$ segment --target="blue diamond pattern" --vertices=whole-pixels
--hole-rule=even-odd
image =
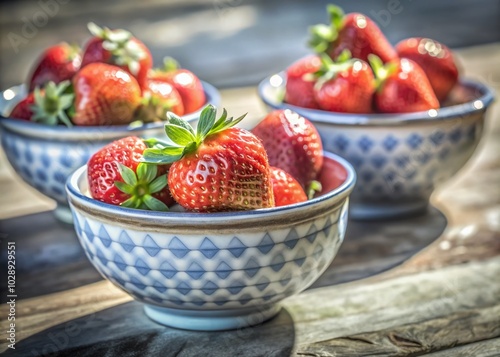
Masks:
[[[49,168],[51,164],[52,161],[46,152],[44,152],[40,157],[40,159],[42,163],[45,168]]]
[[[152,239],[150,235],[146,235],[145,240],[144,238],[143,246],[147,253],[152,257],[156,256],[160,251],[161,250],[158,244]]]
[[[364,162],[364,158],[358,155],[353,155],[350,157],[350,161],[353,166],[357,169],[358,169],[362,166]]]
[[[289,249],[293,249],[296,245],[298,241],[300,238],[297,232],[293,227],[286,236],[284,243]]]
[[[100,240],[105,247],[109,247],[111,245],[112,241],[108,233],[104,227],[103,225],[102,225],[99,230],[99,236],[98,236]]]
[[[435,146],[440,146],[445,138],[445,134],[441,131],[436,131],[430,135],[430,139]]]
[[[248,262],[245,264],[244,269],[245,273],[250,277],[251,277],[255,276],[260,268],[260,266],[258,262],[253,258],[250,258]]]
[[[398,139],[393,136],[394,135],[390,135],[383,141],[382,145],[386,150],[386,151],[390,152],[394,150],[399,143]]]
[[[259,291],[262,291],[268,287],[270,283],[270,281],[269,279],[265,277],[261,277],[257,283],[256,286]]]
[[[377,169],[381,169],[382,168],[386,165],[387,161],[387,159],[385,156],[379,155],[373,155],[371,158],[371,162],[373,166]]]
[[[200,279],[206,272],[207,271],[196,262],[192,262],[186,271],[187,274],[192,278],[196,280]]]
[[[296,258],[293,260],[296,265],[300,267],[304,264],[306,257],[306,252],[301,248],[297,253],[297,257],[299,258]]]
[[[203,300],[199,298],[194,298],[190,301],[195,305],[199,306],[203,306],[206,302]]]
[[[237,237],[233,237],[228,246],[229,251],[234,257],[239,258],[244,252],[247,248]]]
[[[247,304],[249,302],[253,299],[252,296],[246,293],[245,295],[244,293],[238,301],[243,305]]]
[[[240,280],[235,280],[232,286],[227,287],[226,290],[230,292],[232,295],[236,295],[246,286],[245,282],[244,282]]]
[[[64,184],[66,180],[66,176],[61,172],[60,171],[56,171],[55,173],[54,171],[54,180],[59,183],[62,184]]]
[[[409,164],[410,163],[410,159],[408,155],[401,155],[394,158],[394,159],[396,166],[402,169],[406,168]]]
[[[275,244],[274,242],[268,233],[267,232],[257,247],[260,252],[264,254],[266,254],[273,248]]]
[[[29,179],[32,179],[33,177],[33,176],[28,168],[24,166],[23,165],[20,169],[21,173],[26,177]]]
[[[423,140],[423,138],[419,135],[415,133],[413,133],[407,138],[406,142],[409,147],[413,149],[417,149],[422,144]]]
[[[453,129],[448,135],[451,142],[453,143],[457,143],[461,140],[462,136],[462,132],[460,127],[456,127],[458,128]]]
[[[448,158],[450,153],[450,149],[448,148],[443,148],[439,153],[438,155],[439,159],[443,161],[447,159]]]
[[[207,295],[211,295],[216,292],[215,291],[219,289],[219,288],[216,284],[211,281],[207,281],[209,282],[205,283],[201,290]]]
[[[135,277],[131,277],[131,281],[129,283],[133,285],[138,288],[138,289],[143,290],[146,288],[146,285],[136,278]]]
[[[183,258],[187,253],[188,255],[189,250],[177,237],[174,237],[169,244],[168,247],[177,258]]]
[[[310,227],[307,233],[305,238],[311,243],[313,243],[317,236],[318,229],[317,228],[314,223],[310,226]]]
[[[162,263],[159,270],[160,270],[161,274],[167,278],[170,279],[176,275],[178,271],[169,263],[165,261],[165,262]]]
[[[272,260],[270,265],[273,271],[274,270],[276,272],[280,271],[283,267],[285,263],[285,260],[282,254],[277,254]]]
[[[96,255],[97,257],[103,265],[107,266],[108,262],[108,259],[107,259],[102,251],[98,249],[96,249]]]
[[[94,234],[90,227],[88,223],[89,222],[85,220],[85,222],[83,230],[84,231],[86,235],[88,240],[92,243],[94,239]]]
[[[371,171],[363,171],[365,172],[361,172],[359,176],[360,176],[361,180],[367,183],[371,182],[373,180],[374,176],[373,172]]]
[[[154,281],[153,285],[152,285],[158,292],[163,293],[167,290],[167,288],[159,282],[158,281]]]
[[[431,157],[430,153],[426,152],[420,152],[416,155],[414,155],[415,160],[419,163],[422,164],[426,164],[431,158]]]
[[[133,242],[125,230],[122,230],[118,239],[118,242],[122,247],[125,251],[130,252],[134,249],[135,246]]]
[[[114,255],[113,261],[118,268],[119,269],[122,271],[126,271],[125,270],[127,266],[127,265],[121,256],[117,254]]]
[[[190,285],[189,285],[185,282],[181,282],[176,288],[181,294],[185,295],[189,294],[189,293],[192,289]]]
[[[349,145],[349,139],[342,135],[340,135],[334,140],[333,144],[338,150],[344,152],[347,148]]]
[[[366,136],[362,136],[358,142],[358,145],[362,152],[366,153],[369,152],[374,145],[374,143],[371,139]]]
[[[221,262],[217,267],[215,270],[216,275],[220,278],[222,279],[226,279],[231,273],[232,272],[232,268],[226,263],[225,262]]]
[[[33,156],[32,152],[31,151],[29,147],[25,152],[24,155],[25,159],[28,163],[32,164],[34,159]]]
[[[332,225],[332,223],[330,217],[328,217],[326,221],[322,231],[323,231],[326,236],[329,236]]]
[[[38,180],[42,181],[43,182],[47,181],[47,175],[45,171],[41,169],[37,169],[39,170],[36,170],[35,174]]]
[[[214,257],[219,251],[218,247],[212,242],[209,238],[205,237],[199,248],[200,252],[207,258],[210,259]]]
[[[134,266],[135,268],[141,275],[146,276],[151,270],[151,269],[142,259],[138,258],[136,261]]]
[[[60,158],[60,164],[65,167],[67,168],[71,168],[73,164],[73,160],[72,159],[69,155],[65,155],[63,154]]]

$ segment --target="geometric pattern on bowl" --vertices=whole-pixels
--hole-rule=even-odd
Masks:
[[[332,261],[344,237],[347,217],[345,203],[327,215],[305,222],[297,226],[249,233],[242,232],[228,235],[192,235],[157,233],[129,229],[123,230],[83,215],[77,211],[73,210],[75,229],[87,256],[102,275],[140,301],[164,307],[211,310],[238,308],[256,305],[272,304],[305,289],[319,277]]]

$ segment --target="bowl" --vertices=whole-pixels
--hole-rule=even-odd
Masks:
[[[134,135],[146,138],[151,137],[164,137],[164,125],[160,123],[149,123],[142,126],[94,126],[90,127],[76,126],[70,128],[63,126],[48,126],[33,122],[6,117],[12,109],[27,93],[23,84],[6,90],[0,94],[0,113],[1,143],[8,160],[14,169],[26,183],[57,202],[57,207],[54,213],[61,221],[72,222],[64,186],[67,179],[73,171],[85,164],[93,153],[111,141],[127,136]],[[220,96],[216,88],[207,83],[202,83],[207,97],[207,103],[218,105]],[[200,111],[189,114],[183,117],[193,125],[197,122],[201,108]]]
[[[437,110],[404,114],[346,114],[303,108],[287,104],[282,101],[285,88],[286,74],[280,73],[263,80],[259,85],[258,92],[261,99],[270,109],[290,109],[311,120],[318,129],[325,150],[335,153],[348,160],[354,167],[357,173],[358,182],[351,197],[351,217],[355,219],[369,219],[392,218],[420,214],[427,209],[431,194],[437,186],[452,177],[471,157],[479,142],[483,131],[486,113],[494,98],[493,90],[482,84],[471,80],[462,80],[450,96],[454,104],[449,104]]]
[[[314,282],[330,264],[344,238],[347,223],[348,197],[355,183],[355,173],[351,165],[336,155],[325,153],[325,165],[319,179],[324,183],[324,192],[318,197],[302,203],[281,207],[246,211],[215,213],[160,212],[130,209],[107,204],[89,198],[85,167],[80,168],[69,178],[66,186],[69,202],[74,218],[74,225],[81,244],[92,264],[104,277],[139,301],[143,302],[146,315],[156,322],[173,327],[192,330],[223,330],[244,327],[260,323],[279,313],[279,302],[287,297],[301,292]]]

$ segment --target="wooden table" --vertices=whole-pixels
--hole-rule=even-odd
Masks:
[[[100,277],[84,256],[71,226],[57,222],[50,211],[54,204],[18,181],[3,159],[0,166],[0,237],[2,241],[2,273],[6,265],[6,241],[15,241],[17,262],[16,349],[7,351],[8,356],[40,356],[53,354],[69,356],[381,356],[500,356],[500,105],[491,110],[484,139],[473,159],[457,176],[434,194],[432,201],[434,207],[426,215],[397,221],[350,222],[345,242],[331,267],[308,291],[284,301],[281,313],[275,318],[259,326],[228,332],[191,332],[172,329],[155,324],[142,313],[141,305]],[[469,77],[481,79],[500,92],[500,44],[459,50],[460,58]],[[223,105],[233,113],[250,112],[250,120],[260,118],[265,113],[253,87],[222,91]],[[0,351],[7,349],[5,335],[8,310],[3,293],[0,314],[2,319]],[[6,278],[2,277],[1,286],[5,286]]]

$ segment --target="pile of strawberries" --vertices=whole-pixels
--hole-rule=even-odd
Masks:
[[[411,38],[403,40],[394,49],[374,22],[368,16],[358,13],[350,13],[345,15],[341,9],[329,4],[328,9],[331,21],[331,25],[318,25],[313,27],[310,45],[317,53],[301,59],[291,65],[286,71],[287,79],[285,97],[287,103],[301,107],[347,113],[399,113],[423,111],[438,108],[446,99],[458,80],[459,73],[451,52],[446,46],[434,40],[425,38]]]
[[[77,46],[61,43],[49,48],[41,55],[33,69],[28,83],[29,93],[10,113],[10,117],[38,122],[50,125],[63,124],[67,126],[125,125],[135,121],[149,122],[166,120],[166,113],[170,111],[180,115],[191,113],[201,108],[206,102],[205,94],[200,79],[190,71],[180,68],[173,59],[167,58],[162,69],[152,69],[153,61],[149,49],[128,31],[101,28],[91,22],[88,27],[92,35],[82,52]]]
[[[89,190],[92,197],[103,202],[132,208],[165,211],[176,202],[188,211],[209,212],[260,209],[286,205],[305,201],[322,187],[316,180],[323,164],[322,143],[317,131],[310,121],[289,110],[280,110],[270,113],[251,131],[235,127],[244,117],[228,118],[226,111],[217,119],[215,106],[208,105],[201,113],[196,132],[185,120],[170,112],[165,127],[169,142],[152,139],[143,140],[136,137],[128,137],[109,144],[93,155],[87,163]]]

